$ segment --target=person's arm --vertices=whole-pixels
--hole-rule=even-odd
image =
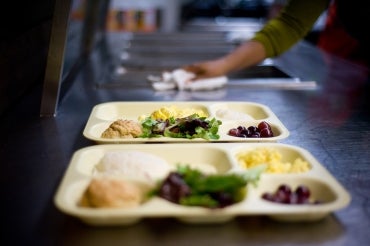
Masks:
[[[274,57],[280,55],[286,51],[299,41],[305,37],[312,28],[318,18],[329,6],[330,0],[312,0],[308,1],[300,0],[290,0],[277,17],[268,21],[260,31],[255,34],[252,40],[262,43],[265,49],[267,57]]]
[[[254,41],[248,41],[237,47],[234,51],[219,59],[196,63],[184,67],[184,69],[195,74],[197,79],[221,76],[228,74],[231,72],[260,63],[266,58],[265,50],[263,46],[260,42]]]
[[[308,1],[298,0],[291,0],[277,17],[271,20],[250,40],[242,44],[230,53],[218,59],[204,62],[197,63],[183,67],[188,71],[192,72],[196,74],[196,79],[225,75],[231,72],[252,66],[262,62],[265,58],[277,56],[283,53],[306,35],[310,31],[316,20],[327,7],[331,0],[312,0]]]

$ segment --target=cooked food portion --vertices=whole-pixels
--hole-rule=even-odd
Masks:
[[[133,138],[137,137],[142,134],[142,127],[140,123],[132,120],[126,120],[120,119],[115,121],[102,133],[101,137],[104,138],[112,138],[110,139],[119,138]]]
[[[88,186],[84,192],[78,204],[83,207],[100,208],[131,208],[136,207],[140,205],[143,199],[144,195],[142,190],[136,185],[126,180],[116,178],[112,177],[105,176],[98,178],[96,177],[91,180]]]
[[[155,155],[139,151],[112,151],[105,153],[100,162],[96,167],[100,173],[117,175],[132,179],[138,179],[148,181],[154,181],[158,179],[162,178],[168,174],[171,169],[170,165],[163,159]]]
[[[309,171],[312,167],[308,163],[300,158],[297,158],[291,162],[287,161],[283,161],[283,157],[281,153],[277,149],[273,148],[265,147],[261,147],[252,150],[239,152],[236,156],[240,165],[247,169],[263,164],[267,165],[267,168],[265,172],[270,173],[300,173]]]
[[[229,109],[218,109],[216,112],[216,116],[223,119],[232,120],[245,120],[243,121],[253,120],[254,118],[248,114],[233,110]]]

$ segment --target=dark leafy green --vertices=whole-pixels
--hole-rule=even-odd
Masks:
[[[253,169],[240,173],[219,174],[207,175],[186,165],[179,165],[176,172],[170,173],[164,180],[160,182],[157,188],[153,191],[152,195],[157,195],[165,199],[182,205],[193,206],[200,206],[210,208],[222,208],[231,205],[240,201],[245,197],[247,184],[250,182],[255,185],[256,185],[259,178],[266,166],[259,166]]]
[[[170,118],[166,120],[156,120],[148,117],[141,122],[143,129],[143,134],[138,137],[145,138],[162,137],[160,136],[175,138],[185,138],[189,139],[198,138],[202,138],[208,140],[215,140],[219,139],[218,131],[219,127],[222,123],[221,121],[214,118],[208,119],[205,117],[199,117],[196,113],[187,117],[181,118]]]

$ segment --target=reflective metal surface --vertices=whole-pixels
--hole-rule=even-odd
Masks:
[[[49,49],[44,82],[40,113],[41,116],[55,116],[58,104],[64,60],[64,53],[66,45],[67,37],[68,26],[69,12],[71,8],[72,0],[65,1],[61,1],[57,0],[54,8],[54,12],[53,19]]]

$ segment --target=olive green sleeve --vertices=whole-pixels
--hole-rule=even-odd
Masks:
[[[290,0],[286,6],[276,18],[270,20],[257,34],[251,39],[262,43],[266,51],[267,57],[274,57],[280,55],[302,39],[312,28],[318,18],[328,6],[330,0]]]

